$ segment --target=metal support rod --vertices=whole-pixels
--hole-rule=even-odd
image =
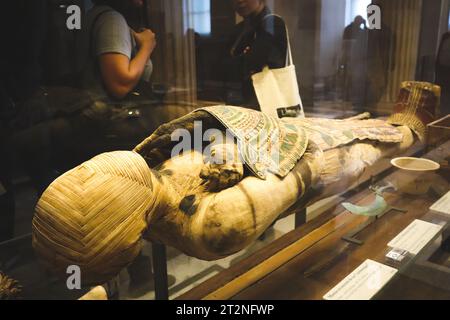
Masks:
[[[157,243],[152,243],[153,270],[154,274],[155,292],[155,300],[169,300],[168,280],[167,269],[167,262],[166,249],[165,245]]]
[[[295,229],[296,229],[305,224],[306,224],[307,220],[307,209],[305,208],[301,210],[296,212],[295,215]]]
[[[345,241],[353,244],[360,245],[360,246],[364,244],[364,241],[357,239],[356,236],[362,231],[366,228],[374,223],[385,215],[392,211],[397,211],[404,214],[408,211],[400,208],[390,207],[387,209],[381,214],[377,216],[370,218],[365,222],[363,223],[358,227],[343,237],[341,239]]]

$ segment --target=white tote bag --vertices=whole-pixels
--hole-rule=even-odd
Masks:
[[[299,91],[295,66],[293,62],[288,29],[286,25],[287,47],[286,67],[278,69],[270,69],[266,66],[260,73],[257,73],[252,76],[253,84],[261,110],[265,114],[279,118],[283,117],[293,112],[299,117],[304,118],[304,113],[303,106]]]

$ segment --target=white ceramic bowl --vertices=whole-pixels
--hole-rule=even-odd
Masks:
[[[391,164],[399,170],[395,184],[399,191],[407,194],[418,195],[426,194],[429,190],[433,182],[433,174],[440,169],[440,165],[433,161],[427,159],[406,157],[392,159]]]

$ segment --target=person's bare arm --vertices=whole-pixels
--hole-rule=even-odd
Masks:
[[[156,45],[156,41],[154,33],[151,30],[147,29],[139,33],[133,33],[138,46],[138,52],[134,58],[130,60],[127,56],[117,53],[110,53],[102,54],[99,58],[100,69],[104,85],[108,93],[115,98],[122,99],[133,90],[138,83],[144,71],[147,62]]]

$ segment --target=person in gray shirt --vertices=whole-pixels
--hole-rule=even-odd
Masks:
[[[153,68],[150,58],[156,44],[155,34],[149,29],[134,30],[130,28],[124,15],[125,11],[131,8],[143,8],[143,0],[93,0],[95,6],[88,12],[87,19],[88,29],[86,33],[88,40],[87,60],[82,79],[82,87],[90,92],[95,99],[109,98],[115,100],[121,100],[127,97],[141,81],[149,81]]]

